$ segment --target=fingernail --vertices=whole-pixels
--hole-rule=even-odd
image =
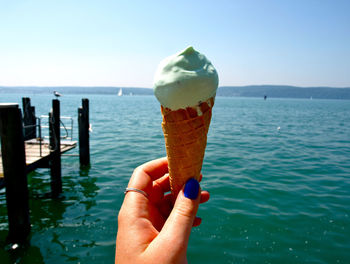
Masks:
[[[186,182],[184,190],[184,196],[189,199],[194,200],[197,198],[199,190],[199,185],[198,181],[192,178],[193,179],[190,179]]]

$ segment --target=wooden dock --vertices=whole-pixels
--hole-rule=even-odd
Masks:
[[[40,141],[37,139],[26,140],[25,143],[26,169],[27,173],[31,172],[37,168],[48,168],[48,163],[50,158],[50,154],[51,154],[49,141],[45,140],[41,142],[41,148],[40,145]],[[62,154],[76,147],[77,145],[77,141],[61,141],[61,154]],[[4,177],[2,161],[1,150],[0,151],[0,179]]]
[[[17,103],[0,103],[0,137],[1,141],[0,166],[0,188],[6,187],[6,198],[9,229],[8,240],[14,242],[24,242],[31,231],[27,174],[37,168],[46,168],[50,169],[51,182],[51,192],[50,194],[53,199],[58,198],[62,192],[61,165],[61,155],[77,146],[77,141],[67,140],[62,140],[60,133],[61,123],[67,132],[67,129],[61,121],[60,112],[60,104],[58,99],[52,100],[52,108],[48,115],[49,127],[49,140],[37,140],[41,137],[41,123],[40,118],[35,117],[35,109],[30,104],[30,98],[23,98],[23,119],[21,110]],[[89,104],[88,99],[82,99],[83,107],[78,109],[79,119],[79,154],[81,166],[90,166],[89,137]],[[35,133],[37,128],[39,136]]]

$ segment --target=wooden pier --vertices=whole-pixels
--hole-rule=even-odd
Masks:
[[[25,143],[26,171],[28,173],[38,168],[49,168],[50,152],[51,154],[49,143],[48,141],[42,141],[41,143],[39,139],[31,139],[24,142]],[[77,145],[77,141],[61,141],[61,149],[60,153],[63,154],[68,151],[75,148]],[[2,161],[1,150],[0,151],[0,179],[4,177]]]
[[[44,140],[41,136],[41,129],[39,120],[39,135],[36,134],[37,120],[35,116],[35,109],[30,104],[30,98],[23,98],[23,119],[18,104],[0,104],[0,137],[1,141],[0,162],[0,187],[6,187],[6,197],[9,227],[9,232],[8,239],[13,242],[21,242],[25,240],[30,232],[29,201],[28,195],[27,174],[37,168],[49,168],[51,176],[51,198],[57,198],[62,192],[61,167],[61,155],[77,146],[77,141],[67,140],[61,140],[60,131],[60,102],[56,99],[52,101],[52,109],[49,114],[49,140]],[[79,114],[79,148],[80,160],[81,166],[89,166],[90,162],[89,141],[88,127],[89,121],[89,102],[87,98],[82,100],[83,107],[78,109]]]

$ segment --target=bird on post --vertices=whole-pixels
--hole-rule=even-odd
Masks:
[[[57,98],[62,96],[59,92],[55,91],[53,92],[55,97]]]

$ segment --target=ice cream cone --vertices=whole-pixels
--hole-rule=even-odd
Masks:
[[[171,190],[175,200],[178,193],[189,178],[194,178],[199,180],[207,141],[207,135],[211,119],[212,112],[212,108],[214,104],[214,96],[205,102],[201,103],[196,107],[188,107],[185,109],[179,109],[174,111],[168,108],[161,106],[163,118],[162,126],[164,134],[168,163]]]
[[[186,182],[191,178],[199,180],[203,162],[207,140],[207,135],[211,118],[214,101],[219,82],[217,71],[205,55],[200,53],[191,46],[183,50],[162,60],[157,68],[154,79],[154,92],[157,99],[160,102],[163,118],[162,126],[164,134],[168,162],[171,190],[174,202],[178,193]]]

